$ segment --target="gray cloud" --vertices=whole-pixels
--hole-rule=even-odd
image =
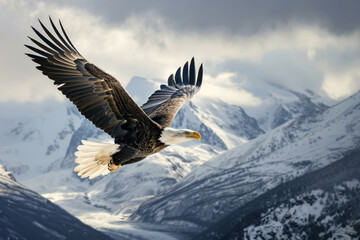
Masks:
[[[86,1],[13,1],[3,0],[0,4],[0,31],[7,34],[3,36],[0,49],[6,58],[0,58],[0,68],[2,72],[0,101],[41,101],[49,97],[63,98],[50,81],[40,74],[23,54],[25,50],[23,43],[29,43],[25,35],[35,36],[31,31],[30,24],[38,28],[37,18],[42,19],[48,26],[47,16],[52,15],[53,19],[61,18],[72,40],[85,57],[115,76],[125,85],[132,76],[136,75],[148,78],[160,78],[165,79],[181,64],[193,56],[205,64],[205,72],[209,85],[208,92],[203,89],[202,94],[212,96],[221,85],[222,80],[230,90],[237,83],[238,90],[249,89],[255,94],[260,89],[266,89],[262,82],[274,82],[295,90],[308,88],[318,92],[325,92],[335,99],[343,98],[360,88],[358,81],[360,73],[357,69],[359,61],[360,38],[358,14],[353,14],[358,8],[354,2],[347,1],[338,6],[334,1],[291,1],[270,1],[236,1],[232,2],[204,1],[173,1],[163,2],[151,0],[147,1],[112,1],[100,2],[92,0]],[[228,95],[236,101],[235,95],[239,95],[233,88]],[[253,97],[249,96],[240,100],[242,105]],[[337,85],[344,78],[341,89]]]
[[[111,0],[105,1],[90,0],[86,1],[63,1],[56,3],[61,6],[67,5],[90,11],[95,15],[100,16],[106,20],[109,24],[118,24],[124,22],[129,16],[136,15],[142,15],[151,12],[161,16],[168,25],[180,32],[193,31],[221,31],[231,34],[255,34],[261,31],[274,29],[282,25],[293,24],[318,24],[337,34],[346,34],[360,28],[360,1],[354,0],[341,1],[333,0],[320,0],[316,1],[310,0],[295,1],[275,0],[270,1],[266,0],[252,1],[254,0],[230,1],[204,0],[194,1],[189,0],[177,1],[148,0],[144,1],[120,0]],[[46,0],[52,3],[54,1]]]

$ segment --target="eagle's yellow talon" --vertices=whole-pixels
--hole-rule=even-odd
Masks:
[[[108,169],[110,172],[114,172],[119,169],[120,169],[121,165],[121,164],[118,165],[114,164],[112,160],[111,160],[109,164],[108,165]]]

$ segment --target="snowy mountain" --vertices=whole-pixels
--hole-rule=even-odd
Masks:
[[[0,163],[12,172],[19,180],[31,178],[45,171],[73,166],[73,154],[81,139],[103,140],[110,137],[96,128],[82,116],[70,102],[66,100],[62,102],[49,101],[42,103],[4,103],[0,104],[1,111],[8,114],[0,116]],[[202,134],[202,143],[208,144],[215,147],[219,150],[231,149],[259,136],[264,133],[257,120],[247,115],[248,111],[255,113],[254,117],[261,120],[259,114],[262,110],[256,111],[248,110],[236,105],[232,105],[216,100],[207,99],[198,94],[196,104],[191,102],[185,105],[179,112],[173,123],[173,127],[196,129]],[[129,83],[126,89],[140,105],[146,101],[148,96],[157,89],[163,81],[157,80],[149,80],[135,76]],[[291,111],[310,115],[311,111],[318,111],[321,104],[313,104],[310,98],[304,97],[306,104],[300,104],[297,97],[293,98],[286,98],[287,105],[305,105],[302,110]],[[285,95],[291,90],[282,90],[273,93],[276,99],[285,99]],[[273,114],[278,117],[275,121],[279,124],[292,118],[283,119],[281,114]]]
[[[245,110],[256,119],[261,128],[267,131],[275,128],[287,122],[300,116],[311,115],[325,110],[329,107],[323,103],[324,99],[309,89],[301,92],[291,90],[279,85],[269,83],[265,93],[263,93],[261,97],[262,101],[262,105],[254,107],[247,106]]]
[[[58,206],[34,192],[28,189],[15,181],[14,177],[1,166],[0,167],[0,239],[61,239],[111,239],[110,237],[84,224],[76,218],[71,215]]]
[[[91,186],[86,192],[88,201],[92,204],[121,216],[127,216],[134,212],[142,202],[170,188],[188,174],[196,166],[203,163],[226,149],[254,138],[259,135],[264,133],[257,124],[255,119],[248,116],[241,107],[227,104],[219,101],[205,104],[209,106],[200,108],[190,102],[183,107],[175,118],[173,126],[179,128],[197,129],[203,136],[202,142],[193,141],[180,145],[172,146],[163,151],[136,164],[125,166],[115,173],[100,179],[91,182]],[[80,143],[81,138],[99,141],[110,138],[87,120],[84,120],[80,127],[73,134],[66,152],[65,158],[52,164],[49,168],[49,172],[55,169],[64,168],[72,168],[76,165],[73,161],[76,148]],[[146,89],[152,91],[151,84],[159,88],[158,83],[152,81],[148,82],[140,78],[133,78],[129,85],[131,95],[137,96],[136,92],[131,93],[133,86],[147,86]],[[36,182],[31,180],[25,183],[44,194],[37,182],[43,182],[37,178]],[[151,95],[142,89],[142,94]],[[231,119],[236,119],[231,125]]]
[[[360,97],[360,91],[349,98],[325,111],[299,117],[280,126],[237,148],[215,157],[195,168],[185,177],[170,189],[141,204],[139,208],[130,218],[135,221],[148,222],[155,222],[165,225],[177,226],[178,230],[187,232],[204,230],[239,207],[245,204],[261,194],[283,183],[309,172],[314,171],[342,158],[346,154],[360,147]]]
[[[92,181],[81,179],[72,171],[74,165],[74,153],[82,138],[100,142],[110,137],[96,128],[92,123],[80,116],[76,109],[66,102],[54,108],[54,103],[41,107],[35,112],[28,107],[29,114],[5,118],[1,116],[0,121],[5,121],[0,130],[8,136],[15,127],[7,122],[12,123],[29,120],[25,128],[19,128],[13,144],[9,146],[7,139],[0,140],[1,151],[0,160],[7,167],[27,165],[28,169],[25,174],[19,171],[14,173],[22,183],[46,197],[86,223],[113,236],[125,238],[157,239],[188,238],[181,231],[197,233],[238,207],[237,194],[247,195],[241,201],[247,201],[282,182],[329,163],[325,162],[318,166],[313,162],[305,160],[290,164],[286,162],[277,166],[275,161],[266,159],[262,163],[262,155],[267,156],[273,151],[280,155],[289,150],[294,155],[293,141],[308,141],[308,135],[315,144],[317,139],[309,133],[313,126],[319,133],[318,124],[308,125],[300,121],[311,121],[311,113],[316,112],[315,116],[322,116],[321,109],[314,111],[303,108],[298,115],[293,115],[278,128],[265,133],[257,121],[259,115],[248,115],[248,110],[241,107],[216,100],[203,98],[199,93],[196,103],[190,101],[180,110],[173,123],[173,127],[194,129],[202,134],[202,142],[193,141],[171,147],[138,163],[122,167],[119,171]],[[142,78],[134,77],[126,88],[140,106],[162,82],[157,80],[150,81]],[[47,137],[34,137],[30,142],[20,137],[26,135],[26,129],[37,129],[38,135]],[[250,178],[248,189],[255,189],[250,197],[240,186]],[[295,97],[284,102],[288,104],[298,102],[299,98]],[[54,145],[53,150],[50,155],[45,155],[49,145]],[[61,138],[59,132],[66,132],[65,137]],[[308,126],[307,132],[298,128]],[[282,114],[273,114],[279,117],[281,123]],[[276,99],[280,98],[278,93],[274,92]],[[12,146],[18,150],[8,151]],[[300,135],[298,140],[292,133]],[[301,116],[297,121],[290,119]],[[153,203],[158,200],[162,206]],[[284,175],[280,181],[278,174]],[[269,178],[273,183],[265,183]],[[346,132],[342,129],[337,134]],[[345,137],[340,142],[349,140]],[[314,122],[322,122],[320,118]],[[243,171],[242,166],[249,170]]]
[[[19,179],[24,179],[39,175],[53,162],[63,158],[66,152],[68,143],[74,132],[80,125],[82,118],[76,109],[70,102],[66,101],[60,103],[51,101],[40,104],[36,104],[26,103],[22,104],[12,103],[6,103],[0,104],[1,111],[8,114],[0,115],[0,131],[1,135],[0,142],[0,162]]]
[[[51,130],[53,125],[74,121],[76,126],[64,140],[58,143],[58,152],[63,156],[53,160],[48,160],[40,150],[34,151],[41,145],[36,139],[29,143],[31,149],[37,154],[31,159],[41,159],[39,171],[33,171],[31,175],[17,174],[26,185],[60,205],[83,221],[99,229],[109,232],[115,226],[107,222],[114,221],[114,217],[118,220],[124,220],[135,211],[142,202],[170,188],[190,172],[195,166],[199,165],[228,148],[247,141],[264,132],[258,126],[255,119],[248,116],[241,107],[219,102],[214,102],[209,104],[209,109],[197,106],[190,103],[185,105],[174,121],[174,127],[192,128],[202,132],[203,140],[201,144],[195,141],[172,147],[137,164],[126,166],[115,173],[93,181],[80,179],[72,172],[74,153],[81,139],[87,139],[101,141],[110,137],[96,128],[93,124],[78,115],[66,114],[60,111],[63,106],[58,106],[57,121],[46,118],[56,115],[52,110],[39,114],[40,110],[34,114],[46,119],[41,123]],[[142,103],[156,89],[160,87],[158,81],[149,81],[139,78],[135,78],[129,83],[128,92]],[[105,225],[103,218],[94,220],[94,212],[103,214],[107,220]],[[121,228],[121,237],[132,235],[131,231]],[[138,85],[147,85],[140,94],[136,94]],[[228,125],[232,118],[237,118],[233,130]],[[46,134],[56,139],[57,131],[52,131]],[[22,158],[23,162],[33,166],[38,164],[29,162],[26,158]],[[4,154],[1,159],[9,159]],[[7,165],[10,162],[3,160]],[[34,126],[30,122],[28,126]],[[149,235],[149,231],[143,234]],[[68,105],[64,104],[66,110]],[[26,117],[31,118],[31,114]],[[205,124],[200,124],[203,120]],[[18,138],[18,142],[23,143]],[[132,89],[136,92],[131,93]]]
[[[176,117],[175,117],[172,127],[179,128],[198,129],[196,130],[202,134],[202,143],[204,143],[224,149],[230,149],[240,145],[264,133],[264,131],[260,128],[255,119],[247,115],[245,111],[239,106],[228,104],[219,100],[215,100],[211,101],[206,101],[202,102],[198,106],[190,102],[180,109]]]
[[[360,210],[359,206],[360,196],[360,151],[356,151],[340,160],[333,163],[321,169],[304,175],[281,185],[261,195],[233,212],[197,236],[197,239],[360,239]]]

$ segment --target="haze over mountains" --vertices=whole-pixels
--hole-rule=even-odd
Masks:
[[[215,238],[229,237],[236,238],[245,233],[252,239],[269,236],[271,231],[282,237],[285,230],[276,228],[280,223],[275,221],[271,211],[291,211],[285,201],[300,201],[308,196],[320,199],[323,193],[335,194],[341,186],[348,190],[346,197],[350,202],[359,200],[359,196],[352,194],[357,188],[357,178],[344,178],[343,182],[331,182],[331,176],[326,186],[321,184],[290,194],[288,198],[256,210],[258,214],[268,213],[270,217],[259,217],[241,222],[242,217],[252,213],[241,208],[256,201],[272,189],[288,189],[286,183],[323,168],[337,161],[346,162],[346,156],[360,148],[360,92],[333,106],[326,106],[316,94],[310,91],[296,92],[279,86],[269,85],[269,93],[264,99],[265,105],[257,107],[244,107],[197,96],[197,100],[186,104],[179,112],[172,127],[195,129],[203,135],[201,143],[195,141],[171,147],[136,164],[126,166],[114,173],[94,181],[82,180],[73,173],[75,151],[82,138],[100,141],[110,138],[82,117],[68,101],[38,105],[18,105],[19,112],[0,117],[0,151],[0,164],[13,173],[19,181],[62,207],[85,223],[112,236],[130,238],[186,239],[204,234]],[[159,85],[159,81],[134,77],[126,88],[140,105]],[[337,220],[325,222],[335,227],[342,224],[349,227],[344,236],[356,236],[360,234],[352,217],[334,218]],[[352,205],[339,203],[335,197],[326,197],[334,202],[321,208],[331,212],[338,206],[351,209]],[[241,225],[234,224],[232,228],[216,228],[212,227],[230,221],[229,217]],[[287,230],[286,234],[301,235],[307,225],[302,224],[303,230]],[[334,236],[335,232],[328,231],[321,236]],[[311,211],[312,207],[303,207],[302,211]],[[315,220],[326,214],[320,211]],[[253,219],[262,219],[260,225]],[[360,168],[354,168],[355,173]]]

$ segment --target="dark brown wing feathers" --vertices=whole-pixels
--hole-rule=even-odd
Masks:
[[[35,32],[44,43],[44,44],[32,38],[31,41],[40,48],[24,45],[38,55],[32,54],[26,54],[35,62],[40,65],[36,67],[55,82],[53,83],[59,86],[59,90],[76,105],[80,112],[84,115],[98,127],[114,137],[116,142],[136,142],[138,137],[152,137],[151,133],[158,131],[159,133],[161,127],[157,123],[153,122],[133,100],[117,80],[83,58],[71,42],[60,21],[63,36],[58,30],[50,18],[51,25],[56,34],[57,38],[40,22],[42,27],[49,39],[33,28]]]

